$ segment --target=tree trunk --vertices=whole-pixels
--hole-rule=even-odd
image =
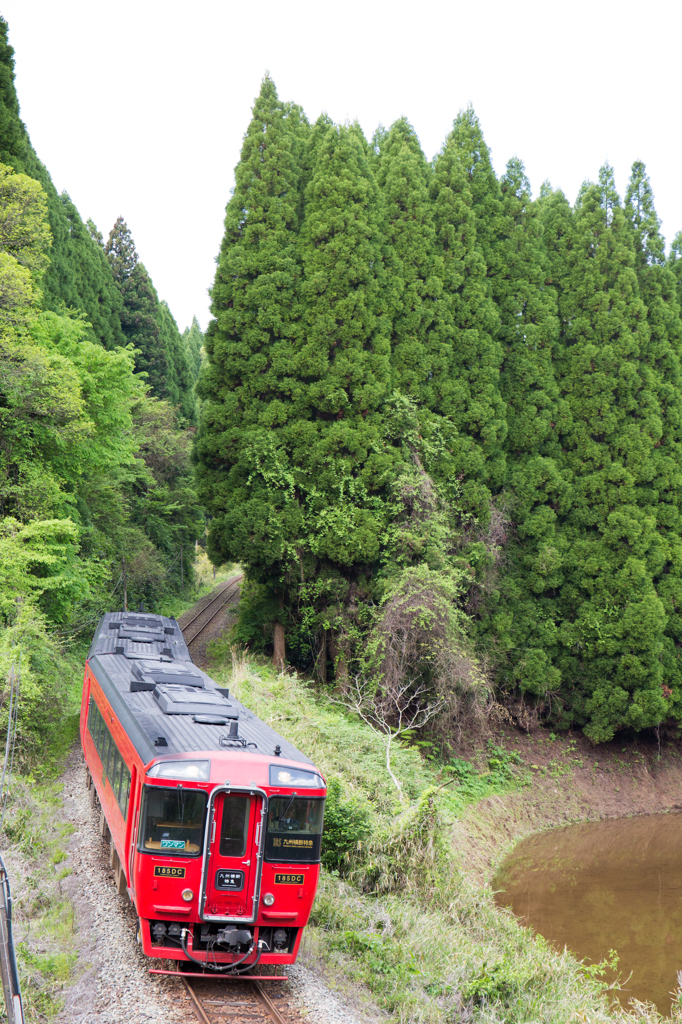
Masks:
[[[279,621],[275,621],[273,633],[273,665],[281,671],[284,671],[285,661],[285,633],[283,624]]]
[[[345,638],[333,633],[331,638],[330,649],[331,654],[334,665],[335,683],[335,692],[340,693],[345,693],[348,688],[348,663]]]
[[[327,680],[327,632],[323,631],[321,639],[321,643],[316,665],[316,675],[318,680],[321,684],[325,684]]]

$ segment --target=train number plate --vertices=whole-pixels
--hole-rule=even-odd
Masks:
[[[275,884],[296,885],[304,885],[304,874],[280,873],[275,873]]]
[[[163,877],[184,878],[186,871],[185,867],[155,865],[154,868],[154,876],[159,877]]]

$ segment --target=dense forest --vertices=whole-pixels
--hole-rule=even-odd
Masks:
[[[106,241],[91,220],[85,224],[66,193],[58,194],[45,167],[36,156],[21,118],[14,83],[13,52],[7,41],[7,24],[0,20],[0,668],[5,676],[12,663],[23,669],[23,743],[30,744],[32,731],[50,730],[67,675],[61,656],[67,637],[90,636],[101,611],[122,605],[159,607],[191,580],[194,543],[205,531],[205,516],[196,498],[190,457],[197,412],[193,388],[201,361],[203,337],[197,321],[181,335],[167,303],[160,301],[123,218],[118,218]]]
[[[545,720],[560,728],[579,726],[595,741],[611,740],[617,730],[672,727],[682,718],[682,578],[682,233],[666,254],[646,167],[636,162],[622,198],[607,164],[572,203],[547,182],[534,198],[519,158],[498,177],[474,110],[460,111],[438,155],[429,162],[406,118],[366,139],[358,124],[310,123],[299,106],[281,101],[266,75],[244,141],[211,294],[213,319],[204,338],[197,320],[181,334],[167,302],[160,299],[122,216],[105,236],[56,190],[21,121],[6,23],[0,21],[0,661],[4,672],[22,649],[37,702],[53,691],[63,637],[88,634],[102,609],[123,603],[159,609],[193,573],[188,552],[209,526],[208,550],[214,563],[240,562],[248,576],[233,639],[256,650],[272,650],[325,683],[391,713],[437,706],[431,727],[447,737],[485,720]]]
[[[474,110],[461,111],[436,158],[429,163],[405,118],[367,140],[357,124],[336,125],[324,115],[311,125],[300,107],[282,101],[266,75],[246,133],[212,291],[212,319],[205,337],[206,360],[196,388],[203,407],[196,448],[199,493],[210,515],[209,550],[214,561],[239,560],[249,575],[236,637],[256,648],[271,636],[285,637],[289,660],[393,711],[431,700],[446,709],[439,719],[451,730],[474,718],[543,718],[560,727],[580,726],[594,741],[609,741],[617,730],[674,726],[682,717],[682,520],[682,321],[682,234],[666,254],[645,165],[635,162],[625,195],[619,197],[609,165],[582,187],[574,204],[547,182],[533,198],[520,159],[512,159],[498,178]]]

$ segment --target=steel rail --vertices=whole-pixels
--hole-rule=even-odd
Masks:
[[[251,979],[246,975],[241,975],[239,981],[248,983],[252,987],[257,1000],[261,1005],[274,1024],[289,1024],[279,1011],[257,980]],[[181,975],[182,982],[190,998],[192,1006],[200,1024],[213,1024],[205,1009],[200,996],[193,988],[187,978]],[[235,1006],[247,1006],[238,999],[231,1002]],[[229,1008],[231,1001],[229,995],[224,1001],[224,1007]],[[247,1013],[242,1013],[244,1017],[252,1016]],[[254,1010],[258,1004],[253,1004]],[[227,997],[227,988],[224,993]],[[285,980],[283,977],[277,980]],[[219,1016],[224,1015],[219,1012]]]
[[[180,628],[183,632],[197,620],[207,609],[224,595],[226,591],[235,581],[243,579],[243,574],[239,576],[227,581],[219,592],[209,601],[186,623]]]
[[[181,979],[189,995],[194,1010],[200,1023],[201,1024],[212,1024],[209,1017],[206,1014],[201,1004],[201,1002],[186,979],[183,976]]]
[[[192,644],[203,631],[208,627],[218,614],[230,601],[234,595],[238,592],[240,583],[244,576],[240,576],[235,580],[231,581],[230,586],[236,587],[233,591],[226,595],[227,587],[218,597],[224,597],[225,599],[213,612],[204,624],[198,629],[189,638],[185,637],[185,641],[188,647]],[[211,606],[209,605],[203,610],[205,611]],[[182,631],[184,637],[184,627]]]
[[[258,981],[251,982],[260,1001],[264,1005],[275,1024],[287,1024],[286,1020],[280,1013],[269,996],[262,987]]]

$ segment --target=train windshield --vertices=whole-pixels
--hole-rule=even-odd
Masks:
[[[320,859],[320,848],[323,818],[324,799],[290,795],[271,797],[269,804],[265,851],[266,859],[272,861],[317,863]]]
[[[207,799],[206,793],[178,786],[171,789],[149,786],[145,787],[140,846],[142,850],[174,856],[198,856],[202,851]]]

